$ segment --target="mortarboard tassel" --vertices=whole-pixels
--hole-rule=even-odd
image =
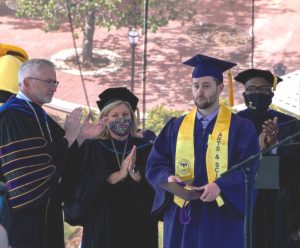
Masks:
[[[273,74],[273,91],[276,91],[276,87],[277,87],[278,80],[277,76]]]
[[[232,74],[231,70],[229,70],[228,75],[228,82],[229,98],[229,105],[230,107],[234,106],[234,98],[233,85],[233,81]]]

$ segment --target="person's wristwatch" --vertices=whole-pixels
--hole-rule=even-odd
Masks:
[[[137,166],[135,165],[134,165],[131,170],[130,173],[135,174],[138,170]]]

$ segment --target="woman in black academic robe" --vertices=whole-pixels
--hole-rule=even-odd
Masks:
[[[131,92],[126,99],[127,88],[111,88],[112,92],[108,99],[113,98],[113,102],[107,102],[106,98],[102,96],[98,104],[101,111],[99,125],[91,131],[95,133],[99,131],[102,133],[95,139],[91,139],[84,142],[81,147],[83,157],[83,161],[86,171],[75,194],[76,201],[76,214],[79,219],[79,223],[83,226],[82,248],[154,248],[158,247],[157,227],[157,223],[151,216],[151,209],[154,193],[144,176],[146,161],[152,145],[143,139],[136,137],[136,124],[134,113],[132,109],[136,109],[136,103],[131,102],[133,96]],[[125,91],[121,97],[115,97],[116,91]],[[68,216],[68,210],[65,215]]]

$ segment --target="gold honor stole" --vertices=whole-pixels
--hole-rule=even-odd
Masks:
[[[209,135],[208,140],[208,144],[206,156],[206,167],[209,184],[214,181],[223,173],[228,169],[228,145],[229,131],[231,119],[231,110],[222,104],[220,104],[220,108],[212,134]],[[180,126],[176,146],[175,175],[177,176],[189,186],[194,180],[194,163],[195,159],[194,148],[194,130],[197,108],[195,108],[187,114]],[[174,196],[174,202],[180,207],[185,207],[188,203],[178,196]],[[219,195],[216,200],[219,207],[224,204],[223,199]],[[190,189],[190,187],[186,185],[185,189]]]

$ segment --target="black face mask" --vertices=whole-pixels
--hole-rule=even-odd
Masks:
[[[270,94],[257,93],[246,95],[244,92],[243,95],[244,99],[248,109],[258,114],[261,114],[266,113],[272,101],[272,97],[274,96],[273,92]]]

